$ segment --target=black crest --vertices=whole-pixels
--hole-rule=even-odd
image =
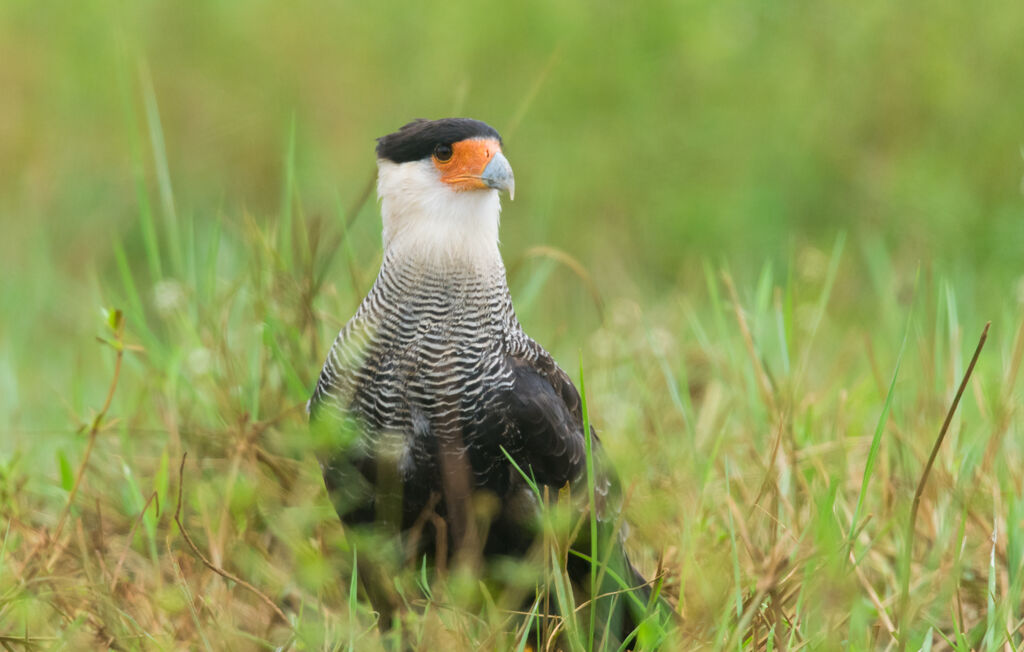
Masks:
[[[447,145],[470,138],[493,138],[501,142],[500,136],[495,129],[481,121],[465,118],[446,118],[435,120],[417,119],[405,125],[395,132],[377,139],[376,151],[378,158],[398,163],[420,160],[430,156],[437,145]]]

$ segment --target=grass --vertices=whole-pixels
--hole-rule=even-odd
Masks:
[[[586,367],[586,411],[623,482],[631,555],[683,619],[663,648],[722,650],[865,649],[1024,649],[1024,487],[1022,483],[1024,317],[1021,272],[1019,28],[1024,16],[1016,2],[985,13],[972,7],[922,8],[876,3],[769,9],[712,3],[654,4],[649,13],[582,13],[565,1],[552,7],[504,6],[485,16],[462,7],[406,15],[390,7],[296,9],[98,5],[74,15],[0,6],[0,82],[0,181],[0,424],[0,647],[7,649],[387,649],[401,637],[417,649],[527,649],[527,631],[544,641],[560,630],[576,649],[590,649],[595,619],[564,579],[566,518],[552,509],[542,561],[491,571],[518,587],[553,586],[527,613],[515,613],[491,584],[455,571],[442,578],[419,566],[399,578],[402,597],[415,606],[394,630],[383,632],[360,589],[358,560],[381,546],[344,532],[323,490],[303,407],[330,342],[372,282],[379,260],[379,229],[369,176],[371,138],[415,115],[441,116],[456,107],[502,128],[519,180],[517,201],[504,209],[503,248],[519,318],[566,368]],[[396,41],[417,49],[414,61],[393,51]],[[988,340],[974,364],[971,357],[989,321]],[[635,640],[641,650],[661,640],[648,632]],[[556,603],[569,618],[543,617]]]
[[[837,254],[818,276],[796,273],[744,293],[726,276],[727,307],[714,273],[709,278],[719,297],[678,296],[648,310],[625,298],[607,298],[609,317],[584,343],[590,413],[625,482],[634,551],[648,575],[663,568],[663,591],[685,619],[677,646],[707,649],[760,649],[888,647],[1020,648],[1021,551],[1017,381],[1024,331],[1012,305],[993,316],[990,348],[981,354],[946,446],[937,450],[930,482],[914,493],[972,342],[950,305],[957,298],[946,278],[923,281],[901,301],[878,300],[872,323],[851,327],[831,321],[829,285],[842,286],[855,264]],[[8,458],[3,468],[4,528],[0,621],[7,646],[100,644],[122,647],[267,647],[375,649],[396,636],[381,632],[358,590],[352,559],[358,554],[338,523],[322,489],[301,406],[323,350],[358,295],[343,272],[311,294],[314,272],[328,255],[293,225],[290,255],[280,252],[283,225],[226,219],[204,225],[182,218],[180,241],[195,240],[189,255],[164,257],[167,278],[148,280],[152,261],[122,266],[108,291],[116,307],[94,321],[94,346],[108,353],[82,374],[108,386],[110,399],[78,418],[79,437],[60,453],[61,467],[33,468]],[[459,606],[459,590],[426,575],[427,597],[407,595],[419,607],[402,622],[403,633],[425,650],[442,645],[520,647],[531,620],[517,629],[500,608]],[[593,622],[565,623],[582,650]],[[512,286],[528,286],[540,267],[523,265]],[[558,602],[573,610],[566,584],[555,581]],[[895,371],[887,388],[878,376],[887,366]],[[907,586],[907,604],[899,607],[900,586]],[[43,478],[64,478],[48,491]],[[916,499],[917,526],[907,528]],[[369,279],[372,264],[356,272]]]

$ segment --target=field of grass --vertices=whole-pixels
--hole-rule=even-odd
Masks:
[[[497,604],[462,599],[473,578],[424,578],[400,631],[382,632],[353,578],[353,545],[327,501],[303,409],[330,343],[372,282],[380,259],[379,218],[372,193],[373,139],[416,117],[473,116],[500,129],[517,178],[517,199],[503,210],[502,247],[519,319],[575,379],[585,376],[590,417],[625,485],[630,552],[683,618],[663,649],[1023,650],[1024,642],[1024,234],[1023,5],[1008,0],[991,4],[650,2],[642,10],[606,3],[416,4],[127,3],[111,0],[74,8],[0,1],[0,578],[0,645],[6,649],[387,649],[401,636],[416,649],[522,649],[521,621]]]

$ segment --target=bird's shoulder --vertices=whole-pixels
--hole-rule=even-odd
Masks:
[[[585,471],[585,443],[580,395],[569,377],[544,348],[523,334],[508,347],[505,361],[511,380],[500,402],[506,416],[515,426],[518,436],[517,456],[531,468],[537,480],[548,485],[558,487],[578,481]]]
[[[513,382],[506,399],[507,409],[518,427],[523,444],[521,458],[533,468],[538,480],[555,487],[576,484],[586,477],[586,440],[581,395],[569,376],[543,347],[525,335],[509,352],[508,363],[513,373]],[[613,519],[617,513],[620,499],[617,478],[606,457],[594,428],[591,424],[589,430],[593,456],[599,520]]]
[[[507,350],[507,362],[512,371],[514,380],[520,385],[519,391],[530,389],[546,394],[550,393],[559,400],[569,414],[577,427],[582,428],[582,404],[579,392],[569,376],[557,363],[551,354],[534,340],[522,333]]]

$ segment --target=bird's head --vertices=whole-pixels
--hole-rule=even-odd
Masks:
[[[514,177],[509,163],[502,151],[502,141],[497,131],[483,122],[462,118],[432,120],[417,120],[378,140],[378,195],[381,202],[384,246],[388,248],[400,247],[403,254],[416,255],[442,263],[472,262],[497,255],[498,221],[500,210],[499,191],[504,190],[514,196]]]

